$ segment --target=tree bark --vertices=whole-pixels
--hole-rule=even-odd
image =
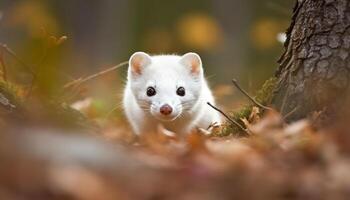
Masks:
[[[344,105],[348,100],[349,93],[350,69],[350,4],[349,0],[297,0],[294,10],[291,25],[287,31],[287,40],[285,43],[285,51],[279,60],[279,67],[276,73],[278,80],[277,86],[272,103],[284,115],[289,114],[289,120],[296,120],[307,116],[315,111],[324,111],[332,115]]]

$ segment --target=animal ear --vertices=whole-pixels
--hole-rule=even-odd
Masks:
[[[144,68],[152,62],[151,57],[147,54],[143,52],[136,52],[130,57],[129,62],[129,70],[132,74],[133,75],[141,75]]]
[[[192,75],[196,75],[197,76],[201,74],[202,72],[202,62],[200,56],[198,54],[190,52],[191,53],[187,53],[181,57],[180,62],[180,63],[189,68],[190,71]]]

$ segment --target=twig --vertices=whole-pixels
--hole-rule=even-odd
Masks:
[[[113,107],[111,111],[108,112],[105,116],[106,120],[107,119],[109,118],[112,113],[113,115],[113,111],[114,113],[117,109],[121,108],[121,104],[117,104],[117,105]]]
[[[280,112],[283,116],[285,107],[288,97],[289,93],[289,89],[288,86],[284,95],[280,109]]]
[[[267,110],[273,110],[272,108],[265,106],[258,102],[245,91],[245,90],[241,88],[236,79],[232,79],[232,81],[235,87],[239,90],[247,97],[256,105],[261,108]]]
[[[28,90],[25,96],[25,99],[28,99],[31,95],[34,87],[37,81],[38,77],[40,74],[42,66],[45,62],[46,59],[48,55],[49,48],[47,44],[46,43],[44,50],[44,52],[42,57],[36,66],[33,76],[33,77]]]
[[[117,69],[123,66],[128,64],[128,61],[126,61],[112,67],[99,72],[88,76],[84,78],[81,78],[83,77],[74,80],[65,84],[63,87],[65,89],[71,88],[71,87],[79,85],[90,80],[98,77],[108,73]]]
[[[5,52],[13,57],[16,61],[29,70],[32,75],[35,76],[35,74],[32,68],[29,66],[18,57],[14,51],[13,51],[5,44],[0,43],[0,48],[2,48]]]
[[[3,50],[1,50],[0,53],[0,64],[2,67],[2,73],[4,74],[2,74],[4,81],[7,81],[7,70],[6,66],[5,61]]]
[[[33,86],[33,82],[36,80],[37,76],[37,75],[33,69],[33,68],[28,65],[18,57],[16,53],[5,44],[0,43],[0,48],[5,52],[14,58],[18,63],[24,67],[30,72],[32,76],[32,80],[31,85],[25,97],[27,99],[30,94]],[[6,69],[4,63],[0,63],[3,65],[3,69],[4,71]],[[7,72],[5,71],[4,72],[4,78],[6,81],[5,77],[7,76],[5,76]],[[2,62],[4,62],[3,59]]]
[[[287,87],[286,91],[283,98],[282,104],[280,108],[280,112],[283,116],[284,112],[285,106],[289,96],[289,87]],[[286,65],[285,69],[289,69],[292,65],[293,63],[294,57],[293,55],[290,59],[289,57],[289,60],[287,64]],[[289,85],[291,78],[290,74],[289,76],[288,74],[287,80],[286,80],[288,84],[286,85]],[[287,58],[286,62],[288,60]]]
[[[296,112],[299,108],[299,106],[297,106],[285,115],[283,117],[284,121],[285,120],[290,116]]]
[[[223,116],[233,124],[235,125],[248,135],[249,135],[249,134],[245,128],[240,124],[236,121],[232,119],[224,112],[210,103],[211,102],[207,102],[207,104],[215,110],[222,114]]]

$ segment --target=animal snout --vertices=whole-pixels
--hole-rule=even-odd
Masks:
[[[164,115],[168,115],[172,113],[173,110],[171,106],[167,104],[166,104],[162,106],[161,105],[160,112],[160,113]]]

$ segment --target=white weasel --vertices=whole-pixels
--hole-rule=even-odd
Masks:
[[[127,118],[136,134],[151,132],[156,132],[159,124],[170,131],[180,134],[184,134],[189,132],[195,127],[206,129],[213,123],[220,123],[220,117],[218,113],[210,107],[207,103],[215,104],[214,98],[205,79],[201,59],[199,55],[195,53],[188,53],[182,56],[170,55],[166,55],[150,56],[143,52],[137,52],[130,56],[126,88],[124,92],[123,105]]]

